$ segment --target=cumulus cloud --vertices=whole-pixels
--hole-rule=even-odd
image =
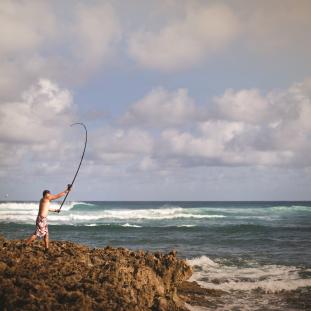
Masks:
[[[167,71],[180,69],[189,67],[207,58],[212,54],[228,45],[239,33],[239,24],[235,15],[228,6],[218,4],[213,6],[201,7],[187,6],[186,10],[185,17],[169,23],[158,31],[145,31],[141,30],[130,35],[128,42],[128,46],[129,54],[140,64],[145,67]]]
[[[71,157],[71,153],[66,154],[68,150],[74,148],[66,140],[66,131],[68,127],[76,118],[72,95],[67,89],[63,89],[49,80],[45,79],[41,79],[23,93],[19,101],[13,102],[5,102],[0,105],[0,141],[1,155],[0,160],[1,174],[10,174],[12,170],[17,170],[19,175],[23,175],[25,171],[34,172],[37,170],[42,174],[58,167],[59,169],[59,163],[62,159]]]
[[[37,1],[28,2],[22,1],[5,1],[1,1],[0,18],[0,67],[3,74],[0,79],[0,99],[11,99],[37,80],[41,76],[54,80],[61,81],[71,84],[83,81],[100,68],[111,58],[114,48],[121,38],[121,29],[118,18],[112,6],[107,3],[98,2],[74,4],[66,9],[59,7],[57,3]]]
[[[26,143],[43,142],[49,137],[54,137],[59,138],[59,131],[57,130],[60,123],[67,123],[71,121],[72,113],[70,110],[72,107],[72,96],[68,90],[63,90],[49,80],[41,79],[37,84],[32,87],[22,95],[22,100],[17,102],[9,102],[0,104],[0,135],[2,141],[21,143]]]
[[[307,0],[294,1],[290,0],[260,1],[246,1],[242,0],[233,2],[219,1],[215,4],[208,5],[203,1],[158,1],[157,6],[151,1],[152,14],[144,14],[135,30],[128,31],[128,54],[142,67],[168,72],[176,71],[182,69],[191,69],[195,65],[218,56],[218,60],[229,60],[233,54],[235,58],[254,57],[257,62],[263,60],[262,58],[258,60],[258,55],[262,56],[266,62],[285,65],[289,63],[300,65],[306,63],[311,50],[311,41],[307,31],[311,26],[311,3]],[[159,23],[154,22],[155,16]],[[225,57],[219,59],[219,54]]]
[[[217,105],[218,110],[223,117],[233,120],[239,120],[251,123],[261,123],[268,120],[271,114],[271,107],[269,107],[269,103],[267,98],[263,97],[257,89],[247,90],[241,90],[236,92],[231,89],[225,91],[225,94],[219,97],[215,98]]]
[[[0,18],[0,66],[2,74],[0,80],[0,98],[4,98],[15,93],[20,94],[20,91],[29,85],[27,78],[32,78],[38,67],[42,67],[42,62],[39,61],[38,50],[53,38],[56,33],[56,21],[55,17],[52,13],[51,5],[47,2],[37,1],[28,2],[20,1],[5,1],[1,1]]]
[[[182,125],[202,117],[206,114],[206,111],[201,111],[195,104],[193,99],[188,95],[188,91],[185,89],[179,89],[175,91],[169,91],[159,87],[159,88],[154,89],[140,100],[132,105],[130,107],[127,113],[123,116],[122,121],[127,124],[135,124],[153,126],[167,126]]]
[[[225,165],[272,165],[281,166],[285,165],[300,166],[310,165],[310,160],[308,156],[310,149],[309,140],[311,132],[310,122],[306,121],[311,119],[311,87],[310,80],[308,79],[303,82],[294,84],[285,90],[273,90],[264,95],[260,94],[258,90],[242,90],[236,91],[228,90],[221,96],[214,99],[217,111],[213,120],[198,124],[198,133],[183,133],[177,132],[164,138],[170,138],[169,146],[173,147],[173,151],[178,153],[211,159],[216,163],[221,163]]]
[[[100,126],[89,133],[88,159],[90,167],[97,168],[92,174],[98,174],[101,170],[109,168],[112,175],[121,170],[128,173],[141,172],[152,172],[159,175],[173,170],[192,167],[231,166],[310,167],[311,163],[309,155],[311,151],[309,142],[311,135],[311,84],[309,79],[300,83],[296,83],[284,90],[273,90],[264,94],[256,90],[228,90],[214,100],[215,109],[213,114],[203,118],[200,112],[202,108],[192,100],[184,89],[169,92],[161,88],[152,91],[135,104],[130,107],[126,115],[128,123],[112,122],[104,127]],[[55,159],[60,160],[74,154],[74,143],[67,142],[66,129],[76,116],[71,93],[48,80],[41,80],[23,94],[20,101],[3,103],[0,107],[1,159],[2,166],[11,167],[31,157],[33,170],[44,171],[58,170],[62,167]]]
[[[239,145],[232,144],[235,138],[239,138],[241,134],[244,134],[241,125],[230,122],[226,123],[213,124],[214,122],[207,125],[215,130],[208,136],[195,134],[173,130],[163,132],[163,140],[166,147],[166,156],[175,157],[179,162],[181,167],[184,166],[246,166],[252,165],[257,166],[280,166],[289,164],[293,157],[293,152],[289,151],[262,150],[258,149],[253,146]]]
[[[126,129],[109,127],[99,129],[96,133],[97,141],[93,143],[93,156],[95,159],[103,161],[106,164],[126,163],[146,155],[151,154],[154,144],[151,134],[144,130],[136,128],[132,128]]]
[[[71,52],[72,56],[76,57],[76,64],[82,63],[87,71],[93,71],[98,66],[102,65],[111,55],[113,48],[121,38],[121,27],[119,23],[118,18],[112,6],[107,3],[100,2],[91,5],[85,3],[77,6],[75,21],[70,27],[71,31],[68,32],[68,37],[72,34],[74,39],[72,43]]]
[[[68,88],[85,81],[95,73],[101,71],[112,59],[125,56],[120,48],[127,44],[127,51],[132,59],[144,67],[167,71],[172,71],[193,66],[222,52],[237,53],[235,49],[229,51],[230,42],[241,43],[238,38],[247,43],[255,42],[257,47],[272,46],[278,54],[282,47],[282,55],[292,49],[308,53],[311,47],[305,29],[310,28],[310,1],[279,1],[254,3],[242,2],[238,5],[217,3],[209,6],[203,2],[181,1],[155,1],[142,5],[137,2],[133,4],[120,4],[114,1],[94,1],[90,2],[76,1],[64,6],[62,2],[42,1],[11,1],[5,0],[1,2],[0,17],[0,67],[2,74],[0,78],[0,99],[9,100],[16,99],[22,91],[42,76],[61,83],[65,83]],[[128,41],[121,45],[126,30]],[[136,6],[141,6],[136,11]]]
[[[267,70],[268,79],[262,85],[281,85],[306,74],[311,44],[306,29],[310,28],[310,1],[298,1],[283,0],[252,2],[243,0],[234,2],[222,1],[210,5],[203,1],[156,1],[125,3],[121,1],[75,1],[65,4],[59,1],[35,1],[2,0],[0,12],[0,174],[10,176],[9,170],[16,169],[15,173],[23,179],[30,171],[34,175],[60,173],[67,169],[68,160],[80,153],[80,144],[68,137],[68,125],[76,120],[79,108],[73,104],[73,91],[77,91],[78,102],[92,90],[96,103],[83,118],[90,124],[89,139],[85,170],[99,179],[102,171],[108,176],[118,176],[145,174],[167,176],[171,173],[187,176],[186,171],[198,172],[205,167],[210,171],[216,166],[229,166],[304,167],[310,167],[311,107],[311,79],[296,83],[285,89],[277,89],[266,92],[255,88],[227,89],[220,95],[203,104],[202,81],[214,78],[218,90],[231,84],[228,79],[237,78],[235,85],[253,84],[259,78],[255,68],[268,63],[267,55],[259,59],[257,52],[267,51],[279,54],[277,58],[272,54],[275,67]],[[188,68],[187,76],[175,76],[168,80],[161,74],[151,74],[142,87],[150,87],[150,92],[141,95],[141,99],[133,103],[120,115],[120,108],[111,103],[112,114],[97,105],[99,84],[79,89],[80,83],[88,80],[95,73],[104,71],[115,58],[120,65],[112,77],[113,84],[120,75],[127,79],[133,60],[144,69],[154,69],[164,72],[172,72]],[[225,63],[210,68],[218,72],[190,71],[200,64],[209,64],[213,58]],[[297,70],[292,71],[282,66],[282,59],[291,60]],[[236,76],[234,70],[249,70],[249,63],[253,65],[250,75]],[[233,72],[220,81],[229,63]],[[118,80],[108,97],[125,82]],[[129,88],[124,90],[132,97],[134,93]],[[135,67],[135,74],[146,74]],[[304,64],[302,73],[296,63]],[[202,98],[200,103],[195,102],[196,97]],[[46,77],[38,82],[38,77]]]
[[[244,90],[235,91],[231,89],[225,91],[224,95],[214,98],[215,103],[218,116],[225,119],[242,121],[248,123],[263,125],[263,124],[268,125],[272,128],[277,128],[284,125],[288,126],[294,123],[304,130],[310,130],[310,122],[307,121],[310,115],[310,95],[311,84],[310,79],[307,79],[303,82],[294,84],[285,90],[273,90],[264,94],[260,94],[260,91],[256,89]]]
[[[6,57],[9,55],[14,56],[22,51],[26,53],[37,48],[45,41],[53,36],[55,32],[56,22],[55,18],[51,12],[51,7],[48,2],[36,1],[29,2],[5,0],[1,2],[0,18],[0,57]]]
[[[202,118],[201,107],[192,100],[188,98],[186,89],[169,92],[162,89],[157,89],[150,92],[140,101],[131,106],[123,119],[128,121],[125,127],[121,124],[119,128],[115,127],[95,135],[101,137],[94,150],[97,159],[106,163],[127,163],[138,170],[147,171],[168,171],[175,168],[203,166],[234,166],[307,167],[311,165],[309,154],[311,150],[309,143],[311,132],[310,120],[311,116],[311,87],[310,80],[306,80],[300,83],[296,83],[284,90],[273,90],[264,94],[254,89],[236,90],[226,90],[222,96],[214,98],[214,113]]]

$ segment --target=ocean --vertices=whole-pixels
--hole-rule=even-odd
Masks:
[[[211,297],[217,310],[311,310],[310,302],[311,288],[311,202],[204,202],[200,201],[190,202],[103,202],[67,202],[60,214],[50,213],[48,218],[50,239],[74,241],[96,247],[112,246],[166,252],[175,249],[180,257],[185,258],[192,267],[194,272],[190,281],[196,281],[203,287],[223,290],[224,294],[220,299]],[[0,202],[0,234],[10,239],[24,239],[32,234],[38,209],[38,202]],[[53,203],[52,207],[58,208],[59,203]]]

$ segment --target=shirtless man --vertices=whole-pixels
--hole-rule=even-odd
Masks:
[[[50,204],[50,201],[55,200],[64,196],[71,190],[71,186],[69,185],[68,185],[66,190],[58,194],[54,195],[51,194],[49,190],[44,190],[43,192],[43,196],[40,201],[39,210],[38,215],[36,221],[36,229],[32,236],[27,240],[27,244],[29,244],[33,242],[37,237],[40,238],[44,237],[45,247],[46,250],[48,250],[49,244],[48,228],[47,221],[47,216],[49,211],[54,212],[59,212],[59,209],[53,209],[49,208]]]

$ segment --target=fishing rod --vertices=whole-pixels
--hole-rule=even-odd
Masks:
[[[81,122],[77,122],[79,123],[74,123],[69,126],[79,125],[83,126],[85,130],[85,140],[84,147],[80,162],[78,166],[77,170],[71,183],[72,184],[68,184],[67,189],[70,190],[74,183],[79,171],[84,157],[87,144],[87,129],[85,125]],[[69,193],[70,192],[68,191],[61,204],[60,208],[58,209],[58,213],[60,212],[62,207],[66,200]]]

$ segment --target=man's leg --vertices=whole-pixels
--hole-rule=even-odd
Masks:
[[[36,236],[34,233],[26,242],[27,244],[31,244],[36,238]]]
[[[49,238],[48,233],[44,236],[45,248],[48,249],[49,247]]]

